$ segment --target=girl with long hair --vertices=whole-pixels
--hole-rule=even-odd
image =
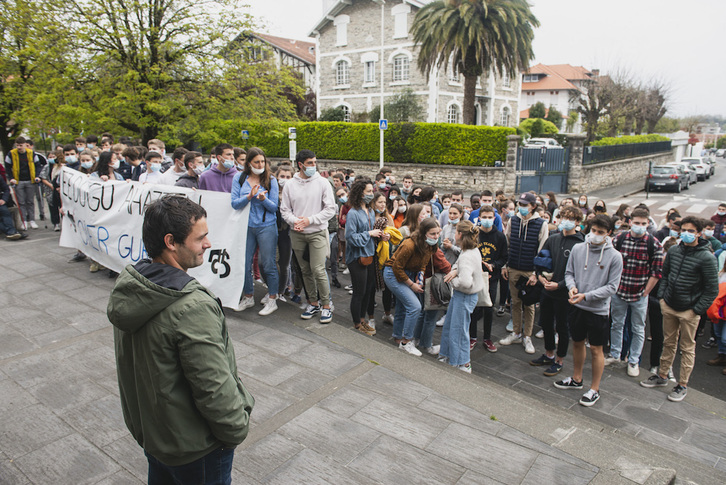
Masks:
[[[404,220],[399,229],[403,238],[410,237],[417,229],[421,221],[431,216],[431,210],[430,203],[425,203],[421,204],[413,204],[409,206]]]

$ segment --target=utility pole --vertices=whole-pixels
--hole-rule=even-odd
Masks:
[[[381,89],[379,125],[380,139],[380,155],[379,168],[383,168],[384,162],[384,129],[382,129],[382,120],[385,120],[384,113],[384,70],[385,66],[384,55],[385,29],[384,31],[385,9],[385,0],[377,0],[381,5],[381,46],[380,57],[381,73],[380,77]]]

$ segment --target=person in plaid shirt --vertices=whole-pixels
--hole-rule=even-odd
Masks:
[[[623,256],[623,271],[618,289],[611,301],[611,356],[605,359],[605,364],[609,365],[620,362],[620,357],[623,344],[623,330],[628,309],[631,310],[631,337],[628,355],[628,375],[636,378],[639,374],[639,361],[645,338],[645,319],[648,306],[648,296],[661,277],[664,256],[662,246],[658,240],[647,232],[649,213],[646,209],[635,209],[631,215],[631,230],[620,234],[615,238],[613,245]]]

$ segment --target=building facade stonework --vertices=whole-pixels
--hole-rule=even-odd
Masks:
[[[417,66],[418,50],[410,33],[416,14],[428,1],[410,0],[389,0],[384,4],[371,0],[344,0],[324,3],[325,14],[310,33],[317,40],[317,77],[316,86],[318,115],[327,108],[343,107],[350,119],[362,118],[381,103],[381,75],[383,75],[383,95],[385,103],[408,88],[414,93],[425,114],[421,121],[461,123],[463,115],[464,79],[453,70],[450,64],[432,72],[428,77],[420,72]],[[516,126],[518,122],[521,75],[498,77],[490,73],[479,78],[476,93],[476,125]],[[381,37],[381,24],[383,28],[383,41]]]

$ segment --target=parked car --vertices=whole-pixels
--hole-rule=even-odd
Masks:
[[[531,138],[525,142],[524,147],[535,147],[556,148],[563,148],[555,139],[549,138]]]
[[[711,177],[711,164],[705,160],[701,157],[685,157],[681,159],[681,162],[689,164],[696,172],[698,180],[705,180]]]
[[[672,162],[667,165],[680,166],[687,175],[688,175],[689,185],[697,182],[698,178],[695,169],[691,168],[690,164],[682,162]]]
[[[715,157],[723,158],[726,153],[726,149],[718,149],[715,154],[717,156]]]
[[[678,193],[689,188],[689,176],[681,165],[654,165],[651,172],[646,180],[646,191],[663,190],[671,190]]]

